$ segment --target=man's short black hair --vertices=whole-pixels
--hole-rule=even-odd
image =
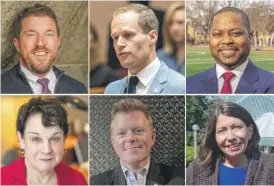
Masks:
[[[237,8],[233,7],[227,7],[223,8],[215,13],[211,19],[209,23],[209,30],[208,28],[209,34],[212,26],[212,22],[213,23],[215,17],[220,14],[226,12],[231,12],[241,16],[241,17],[243,21],[243,23],[246,28],[249,34],[250,32],[250,21],[248,15],[243,11]]]

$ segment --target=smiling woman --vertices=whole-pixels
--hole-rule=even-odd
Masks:
[[[199,159],[195,160],[187,169],[187,184],[190,185],[252,185],[261,185],[274,184],[274,159],[273,155],[262,154],[259,150],[259,146],[260,136],[256,124],[247,110],[239,105],[234,103],[227,102],[221,104],[216,108],[215,113],[211,121],[209,121],[207,127],[205,135],[201,143],[200,150]]]
[[[1,169],[1,175],[2,179],[0,183],[4,185],[39,185],[43,184],[48,185],[85,185],[87,184],[83,176],[77,171],[67,166],[60,163],[63,157],[65,140],[68,130],[67,112],[55,98],[48,99],[34,98],[27,103],[21,106],[18,115],[16,124],[17,135],[20,145],[19,155],[24,157]]]

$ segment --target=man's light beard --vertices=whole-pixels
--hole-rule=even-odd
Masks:
[[[25,61],[21,54],[20,55],[21,60],[28,69],[32,72],[39,75],[42,75],[47,74],[52,68],[54,60],[55,62],[56,57],[52,57],[49,61],[50,61],[46,69],[42,70],[35,68],[35,67],[32,62],[29,63]]]

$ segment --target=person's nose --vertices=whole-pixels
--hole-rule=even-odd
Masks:
[[[125,43],[123,37],[119,36],[117,40],[116,45],[118,47],[124,47],[125,45]]]
[[[173,23],[171,27],[172,30],[177,30],[175,31],[179,30],[180,26],[178,23]]]
[[[235,140],[235,135],[232,129],[231,129],[227,131],[227,139],[228,141],[232,141]]]
[[[126,142],[131,142],[129,143],[136,141],[136,137],[134,133],[132,131],[128,131],[126,137]]]
[[[44,142],[42,149],[42,152],[46,154],[48,154],[52,151],[50,142]]]
[[[222,42],[224,44],[229,44],[233,43],[233,39],[232,38],[229,34],[230,33],[225,33],[224,35],[223,33]]]
[[[43,46],[45,46],[46,43],[45,38],[43,35],[39,34],[36,39],[36,45],[40,47]]]

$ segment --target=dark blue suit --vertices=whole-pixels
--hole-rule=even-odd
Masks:
[[[240,80],[236,90],[235,94],[257,94],[274,93],[274,74],[259,68],[256,66],[249,60],[248,64]],[[191,76],[186,79],[186,93],[191,94],[218,94],[218,82],[216,72],[216,67],[214,64],[214,67],[206,71]]]

